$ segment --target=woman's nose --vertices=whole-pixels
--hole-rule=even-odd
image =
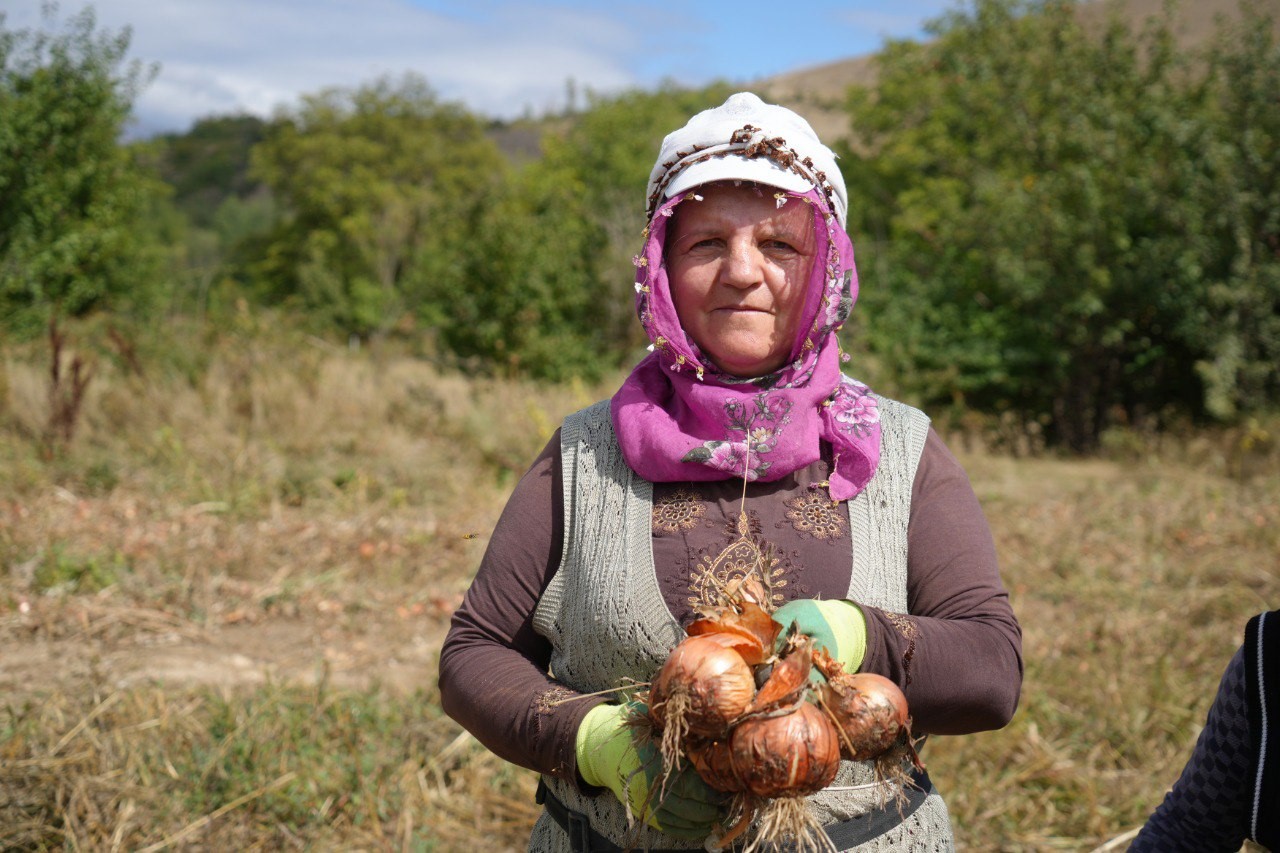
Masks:
[[[724,284],[738,288],[746,288],[755,286],[763,280],[763,256],[753,241],[736,241],[731,243],[722,271],[721,279]]]

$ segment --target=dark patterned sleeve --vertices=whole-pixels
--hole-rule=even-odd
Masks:
[[[908,614],[894,614],[867,607],[868,644],[862,670],[883,674],[902,686],[912,712],[914,730],[921,734],[961,734],[1002,728],[1016,711],[1022,680],[1021,631],[1000,576],[993,536],[965,471],[934,430],[930,429],[915,477],[908,533]]]
[[[453,620],[441,651],[439,683],[442,708],[495,754],[512,763],[555,777],[576,778],[575,744],[577,728],[588,710],[605,700],[598,698],[571,699],[575,694],[549,676],[550,644],[533,629],[533,615],[542,594],[560,562],[563,529],[559,431],[516,486],[493,532],[475,578]]]
[[[1237,651],[1228,666],[1191,756],[1177,781],[1148,820],[1130,847],[1131,853],[1198,853],[1233,852],[1240,850],[1246,836],[1255,765],[1246,694],[1246,670],[1242,651]]]

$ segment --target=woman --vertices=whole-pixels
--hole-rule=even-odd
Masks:
[[[570,416],[514,490],[441,653],[441,695],[445,710],[503,758],[543,774],[538,796],[547,808],[532,832],[531,851],[700,849],[723,812],[724,800],[687,769],[655,792],[653,750],[626,725],[627,708],[616,694],[583,696],[650,679],[685,632],[682,627],[718,585],[750,576],[777,609],[775,619],[812,636],[850,670],[877,672],[894,680],[908,696],[916,734],[971,732],[1005,726],[1016,707],[1022,676],[1020,631],[1001,583],[989,530],[965,474],[919,411],[876,395],[843,373],[836,335],[858,292],[852,247],[844,230],[848,196],[834,156],[797,114],[741,92],[666,136],[650,179],[644,251],[636,259],[637,310],[654,347],[612,398]],[[924,776],[907,809],[879,809],[874,773],[866,763],[844,762],[834,785],[808,801],[839,849],[951,849],[947,808]]]
[[[1192,754],[1174,786],[1128,848],[1135,853],[1168,853],[1172,851],[1235,853],[1247,838],[1269,850],[1280,850],[1280,739],[1276,734],[1280,716],[1280,610],[1255,615],[1246,625],[1244,642],[1231,659]]]

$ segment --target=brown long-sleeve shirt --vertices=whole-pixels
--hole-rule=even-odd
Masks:
[[[905,690],[916,733],[957,734],[1003,727],[1015,711],[1022,680],[1021,633],[1000,578],[992,536],[965,472],[934,431],[930,430],[914,481],[908,535],[908,615],[867,608],[867,651],[860,670],[887,675]],[[518,483],[496,527],[474,581],[454,618],[439,659],[442,707],[496,754],[518,765],[563,778],[576,778],[575,738],[582,717],[603,698],[561,702],[567,691],[547,674],[551,645],[533,629],[533,612],[561,560],[564,510],[558,432]],[[769,555],[768,590],[776,603],[797,598],[844,598],[853,564],[847,510],[808,485],[825,480],[831,467],[825,458],[776,482],[743,484],[740,479],[708,483],[659,483],[654,486],[653,555],[660,588],[671,612],[683,623],[690,618],[708,572],[723,571],[733,543],[743,538],[738,518],[745,509],[748,540]]]

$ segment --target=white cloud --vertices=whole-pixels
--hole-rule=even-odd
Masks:
[[[355,87],[383,76],[397,77],[411,70],[423,76],[443,99],[463,101],[469,108],[488,115],[513,118],[527,108],[538,111],[563,105],[567,79],[605,91],[642,83],[626,66],[640,48],[616,13],[504,2],[487,9],[484,21],[441,15],[400,0],[169,0],[98,0],[93,4],[100,27],[116,31],[128,25],[132,30],[130,57],[160,62],[160,74],[135,102],[139,130],[180,129],[201,115],[245,111],[264,116],[281,107],[295,106],[300,96],[334,86]],[[64,19],[83,7],[65,2],[60,12]],[[37,23],[38,14],[29,13],[26,21],[13,21],[16,25]]]

